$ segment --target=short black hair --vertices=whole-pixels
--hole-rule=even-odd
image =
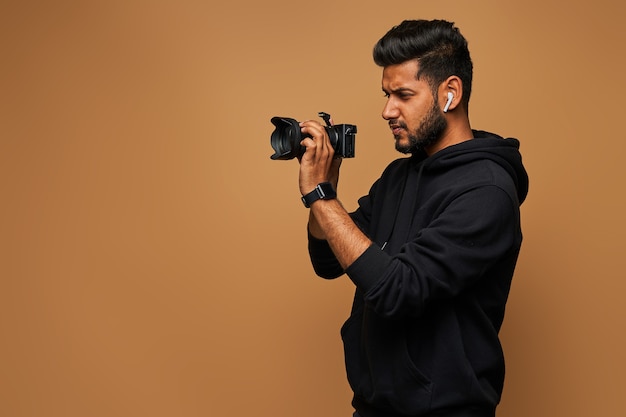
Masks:
[[[376,64],[383,67],[402,63],[414,59],[418,61],[419,69],[416,75],[418,79],[423,75],[429,83],[435,95],[439,85],[449,77],[455,75],[461,79],[463,86],[463,100],[468,106],[472,85],[473,65],[470,55],[467,42],[454,23],[443,20],[405,20],[399,25],[393,27],[375,44],[373,51],[373,57]]]

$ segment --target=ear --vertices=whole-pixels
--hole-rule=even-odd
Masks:
[[[461,79],[457,76],[454,75],[449,77],[443,82],[440,84],[438,94],[439,103],[443,112],[449,112],[455,109],[461,104],[463,95],[463,87]]]

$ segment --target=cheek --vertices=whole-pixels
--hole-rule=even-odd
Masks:
[[[404,115],[407,126],[410,130],[414,130],[419,127],[423,118],[424,112],[420,109],[414,107],[410,109],[407,109]]]
[[[407,121],[414,129],[420,126],[426,116],[431,110],[433,105],[433,101],[423,100],[418,103],[416,103],[412,106],[407,106],[405,116]]]

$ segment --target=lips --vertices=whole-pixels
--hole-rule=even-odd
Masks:
[[[389,126],[391,130],[395,137],[396,136],[400,134],[400,133],[405,127],[404,125],[395,121],[391,122],[389,122]]]

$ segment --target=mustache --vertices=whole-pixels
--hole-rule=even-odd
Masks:
[[[391,128],[395,127],[399,127],[405,129],[407,129],[407,125],[404,122],[397,119],[392,119],[388,121],[388,123]]]

